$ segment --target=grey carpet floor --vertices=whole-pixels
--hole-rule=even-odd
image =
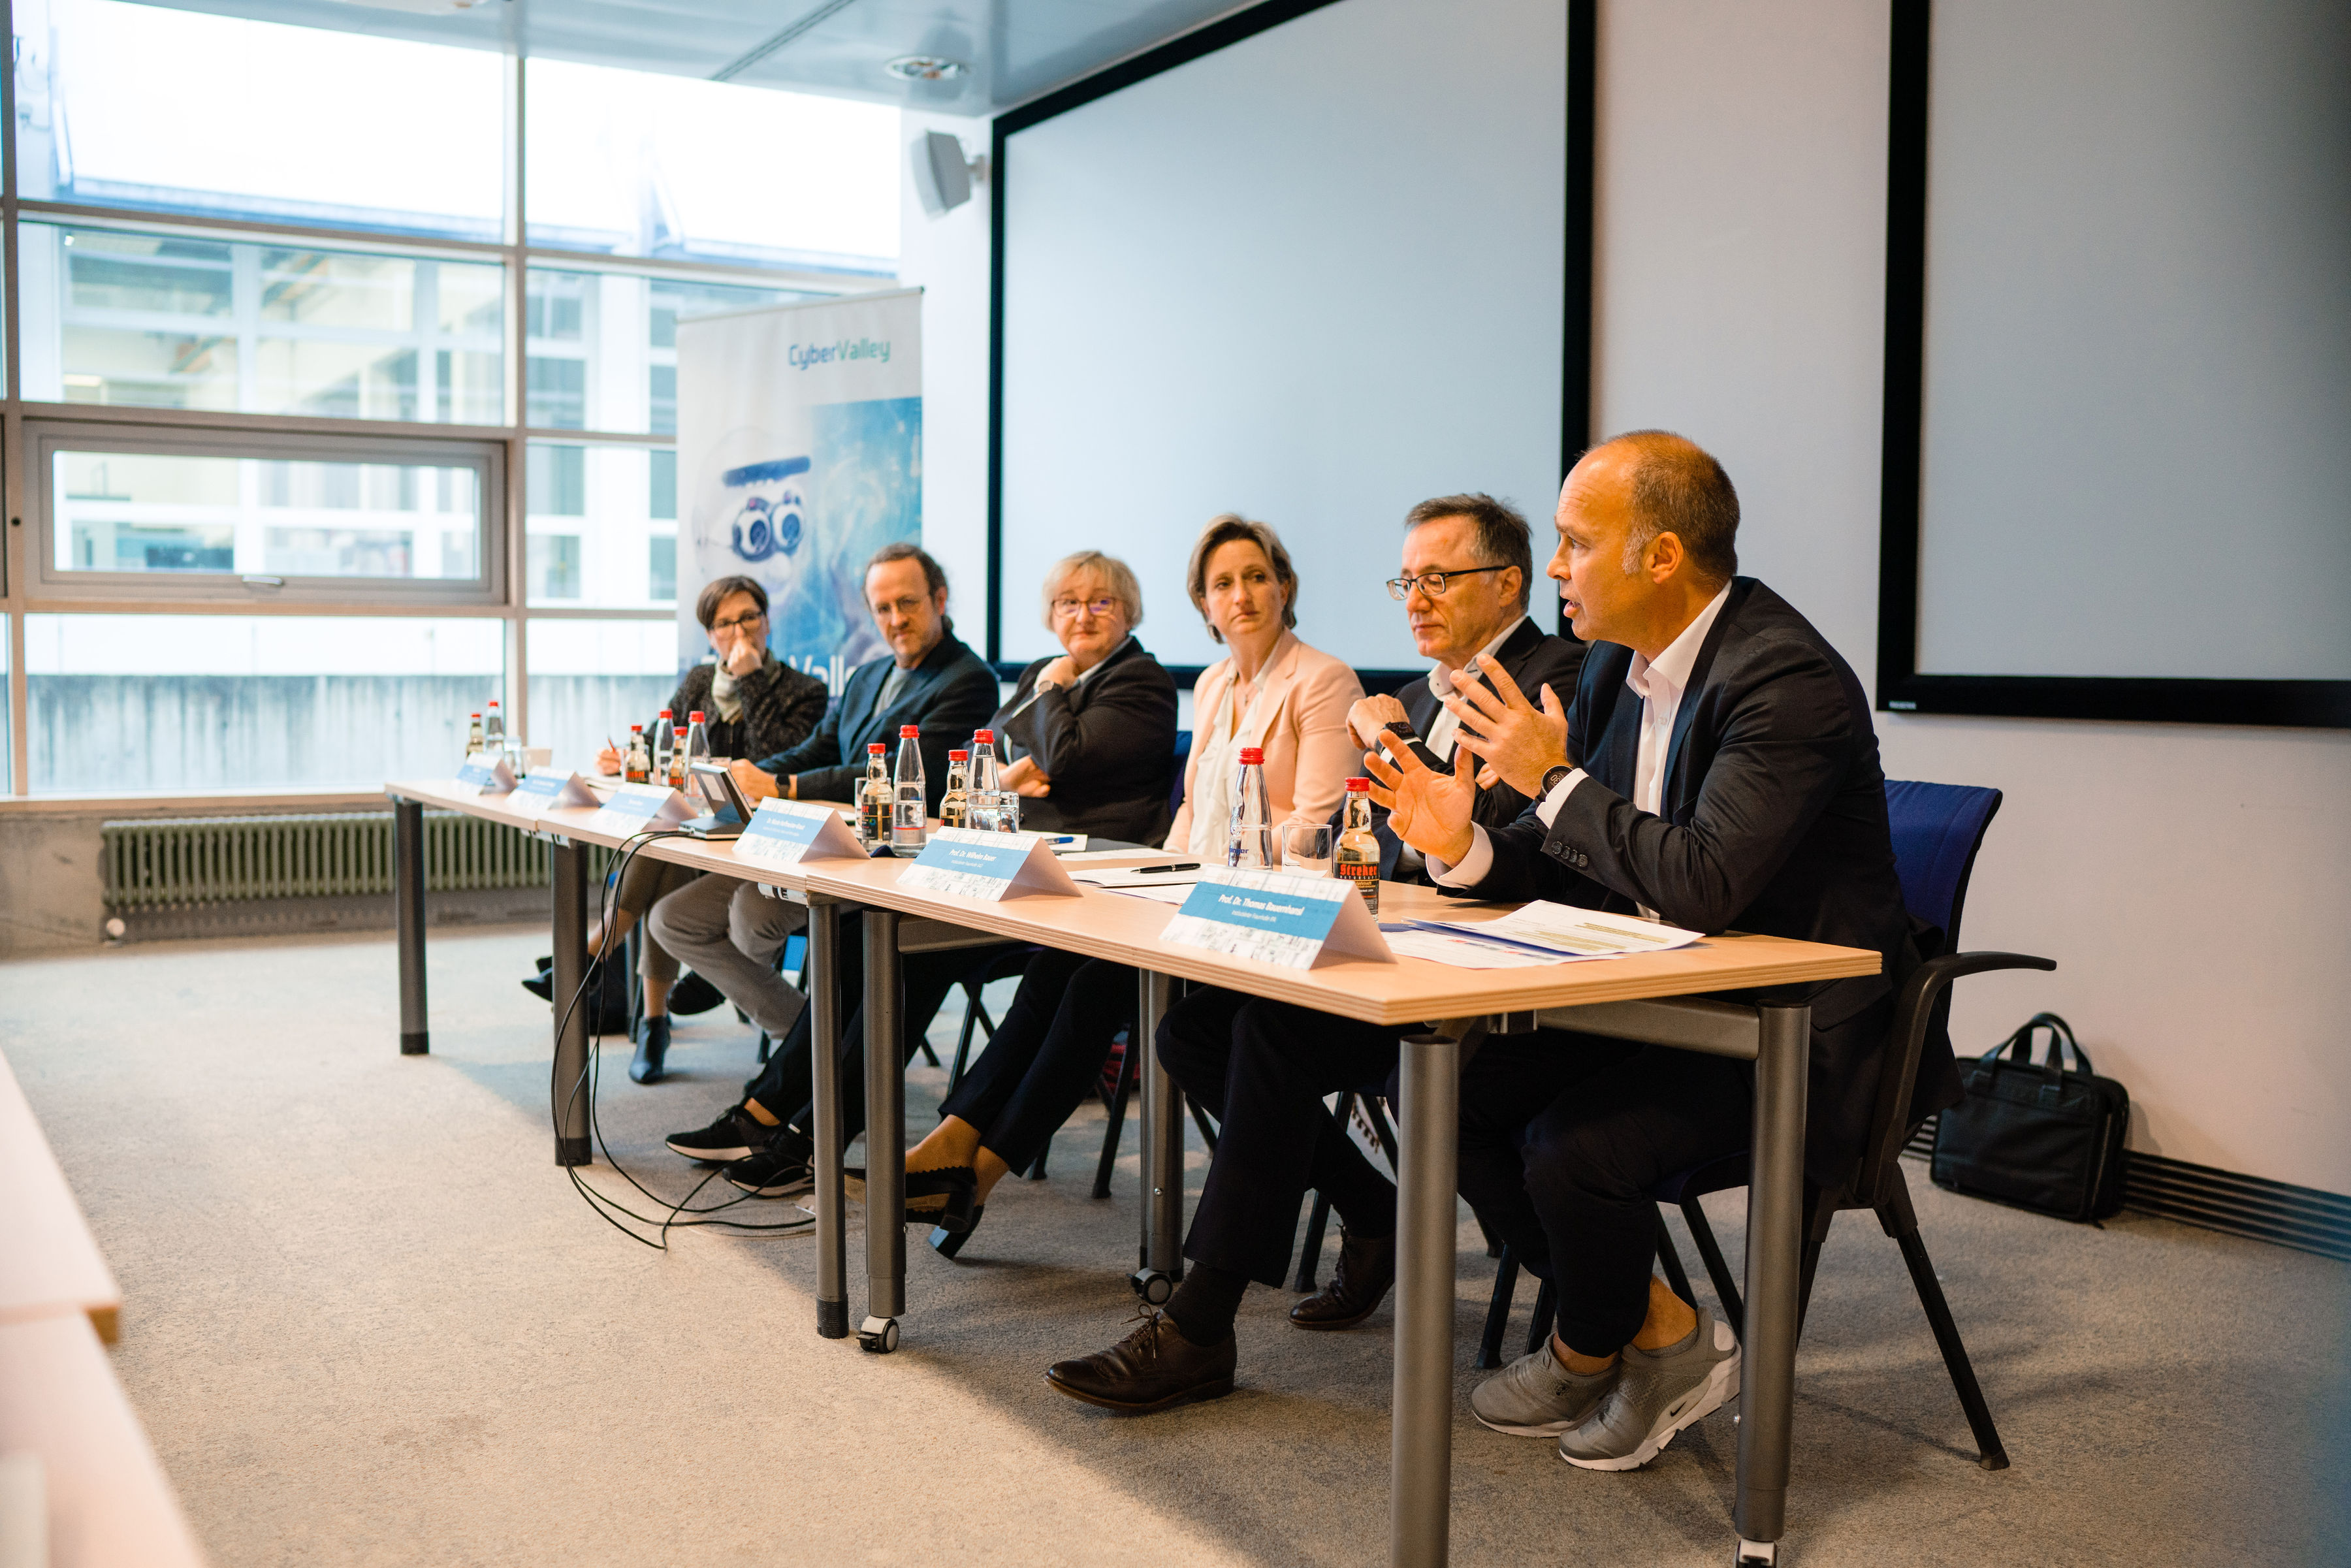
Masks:
[[[0,1036],[127,1293],[118,1368],[203,1539],[221,1564],[1353,1563],[1384,1560],[1392,1308],[1351,1334],[1301,1334],[1285,1324],[1288,1294],[1252,1290],[1240,1325],[1243,1387],[1228,1399],[1148,1419],[1118,1418],[1053,1396],[1040,1380],[1050,1360],[1102,1347],[1123,1333],[1138,1218],[1133,1131],[1111,1200],[1087,1197],[1102,1121],[1089,1111],[1057,1140],[1049,1180],[1007,1183],[960,1263],[937,1259],[912,1231],[904,1347],[887,1358],[814,1336],[809,1239],[673,1230],[665,1252],[637,1245],[595,1217],[550,1160],[545,1010],[514,983],[545,936],[507,929],[434,936],[432,1056],[397,1056],[392,947],[379,937],[162,945],[0,967]],[[1800,1361],[1789,1563],[2309,1563],[2349,1561],[2351,1379],[2345,1365],[2351,1273],[2343,1264],[2137,1217],[2083,1228],[1943,1195],[1910,1166],[1927,1235],[2015,1464],[1982,1472],[1895,1249],[1866,1220],[1846,1216],[1832,1241]],[[1459,1270],[1453,1543],[1458,1563],[1723,1563],[1729,1552],[1734,1432],[1727,1411],[1700,1425],[1641,1473],[1579,1473],[1541,1443],[1488,1434],[1466,1414],[1475,1337],[1492,1274],[1465,1216]],[[682,1197],[692,1176],[658,1142],[722,1107],[749,1066],[750,1036],[723,1012],[682,1030],[672,1082],[640,1089],[610,1060],[601,1117],[612,1154],[651,1187]],[[929,1126],[946,1075],[917,1064],[907,1093],[910,1128]],[[602,1159],[582,1176],[601,1191],[632,1197]],[[1738,1207],[1719,1199],[1716,1224],[1737,1260]],[[852,1237],[852,1312],[863,1293]]]

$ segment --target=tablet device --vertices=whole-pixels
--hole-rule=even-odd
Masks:
[[[690,765],[688,781],[690,792],[704,809],[704,813],[682,824],[680,831],[706,840],[739,837],[753,811],[726,767],[702,761]]]

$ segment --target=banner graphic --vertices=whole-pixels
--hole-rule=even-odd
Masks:
[[[677,330],[681,524],[677,582],[680,670],[710,655],[708,640],[694,616],[700,588],[716,577],[741,574],[761,582],[770,598],[769,645],[782,662],[821,678],[835,693],[853,667],[886,651],[862,602],[862,565],[883,544],[921,538],[920,289],[911,289],[754,309],[680,321]]]

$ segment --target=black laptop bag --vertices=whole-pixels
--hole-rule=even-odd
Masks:
[[[2097,1075],[2062,1017],[2037,1014],[1999,1046],[1959,1069],[1967,1098],[1939,1114],[1930,1170],[1937,1185],[2073,1221],[2101,1220],[2123,1207],[2129,1096],[2121,1082]],[[2032,1061],[2034,1036],[2044,1029],[2050,1033],[2046,1054],[2041,1062]],[[2069,1051],[2077,1070],[2064,1065]]]

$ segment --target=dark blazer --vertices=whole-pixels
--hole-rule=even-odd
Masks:
[[[1171,825],[1167,804],[1178,712],[1174,679],[1137,639],[1131,638],[1077,685],[1050,687],[1030,702],[1038,676],[1051,659],[1040,659],[1024,669],[1014,694],[990,725],[998,732],[999,755],[1008,761],[1030,755],[1051,781],[1049,796],[1021,800],[1022,827],[1075,832],[1156,846]]]
[[[1550,685],[1564,704],[1571,702],[1588,646],[1581,642],[1544,632],[1531,617],[1522,619],[1494,655],[1528,699],[1540,705],[1540,687]],[[1472,821],[1491,830],[1510,824],[1531,803],[1507,783],[1479,790]],[[1443,709],[1425,675],[1396,692],[1416,731],[1425,737]],[[1374,806],[1374,831],[1381,846],[1380,874],[1384,880],[1428,881],[1424,868],[1401,876],[1398,869],[1405,847],[1389,826],[1385,810]],[[1489,685],[1482,676],[1470,676],[1481,685]],[[1341,820],[1333,817],[1334,836]],[[1411,864],[1420,865],[1416,854]]]
[[[850,802],[863,774],[868,742],[882,741],[893,766],[901,725],[919,725],[928,811],[935,815],[946,787],[948,750],[967,746],[973,730],[984,727],[997,704],[998,685],[992,670],[949,630],[915,669],[896,701],[876,715],[874,703],[894,662],[889,655],[871,661],[853,671],[812,735],[799,745],[756,762],[760,770],[778,776],[799,774],[800,799]]]
[[[712,691],[716,664],[706,663],[688,668],[669,706],[681,733],[693,711],[705,711],[705,727],[713,757],[732,758],[766,757],[798,745],[812,733],[827,710],[829,697],[823,682],[774,660],[743,678],[738,685],[744,716],[733,724],[719,718]]]
[[[1597,643],[1585,661],[1569,718],[1586,773],[1547,831],[1532,810],[1492,835],[1493,864],[1472,895],[1510,901],[1540,898],[1623,912],[1645,904],[1668,924],[1711,933],[1740,930],[1876,950],[1885,961],[1880,975],[1743,993],[1740,999],[1808,1003],[1813,1008],[1807,1175],[1826,1185],[1844,1181],[1865,1144],[1893,994],[1918,961],[1890,846],[1884,779],[1868,702],[1850,666],[1802,615],[1759,580],[1739,577],[1702,645],[1679,706],[1664,767],[1661,816],[1638,811],[1627,797],[1633,788],[1642,701],[1625,683],[1634,653],[1622,645]],[[1921,1062],[1917,1115],[1959,1102],[1960,1090],[1949,1049],[1930,1043]]]

